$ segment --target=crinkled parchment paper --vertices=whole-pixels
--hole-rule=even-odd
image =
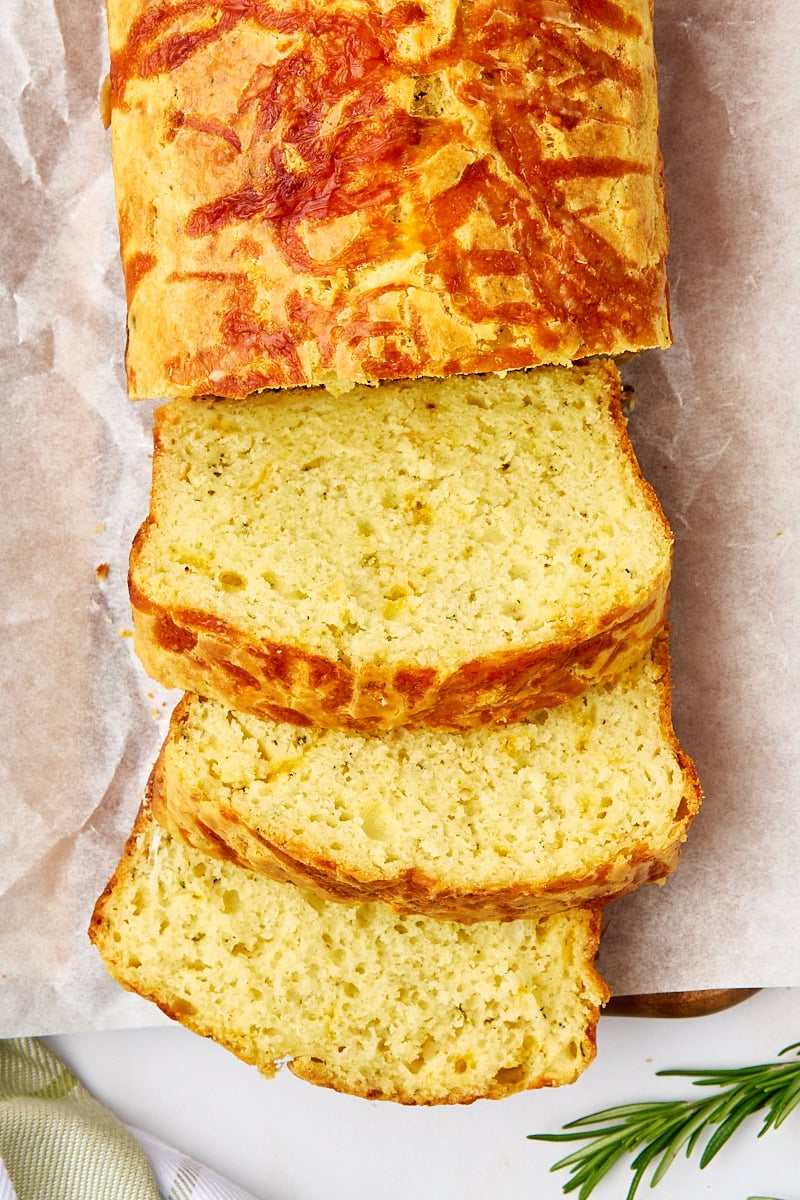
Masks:
[[[600,966],[617,992],[800,984],[800,947],[795,914],[800,908],[800,716],[797,639],[800,412],[794,345],[798,326],[800,153],[797,115],[800,15],[791,0],[656,0],[663,134],[672,220],[673,350],[645,354],[624,368],[639,397],[630,427],[646,473],[657,489],[676,532],[676,557],[672,609],[676,725],[701,774],[707,796],[677,872],[664,888],[649,887],[609,908]],[[2,709],[0,868],[0,1036],[155,1023],[159,1013],[110,982],[85,935],[93,903],[115,865],[163,734],[172,700],[145,677],[132,655],[125,578],[129,543],[145,511],[149,482],[151,409],[127,402],[123,383],[124,314],[108,144],[96,98],[107,60],[103,11],[97,0],[6,0],[0,32],[2,221],[0,225],[0,339],[3,469],[0,475],[0,666]]]

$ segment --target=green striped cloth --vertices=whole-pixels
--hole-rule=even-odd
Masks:
[[[146,1133],[138,1131],[136,1137],[116,1117],[93,1098],[66,1066],[41,1043],[31,1038],[0,1040],[0,1200],[254,1200],[212,1171]]]
[[[157,1184],[146,1156],[126,1127],[94,1099],[73,1075],[54,1055],[35,1039],[14,1039],[0,1042],[0,1156],[17,1200],[90,1200],[160,1200]]]

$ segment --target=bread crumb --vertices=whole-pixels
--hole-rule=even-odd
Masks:
[[[104,129],[109,129],[111,122],[111,84],[110,75],[106,74],[102,81],[98,98],[98,105],[100,114]]]

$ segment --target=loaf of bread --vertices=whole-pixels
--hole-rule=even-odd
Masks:
[[[232,708],[274,718],[371,732],[414,721],[451,728],[521,718],[535,705],[556,704],[637,661],[664,623],[673,540],[658,502],[637,468],[619,405],[619,375],[610,361],[570,368],[546,368],[507,375],[400,382],[332,397],[324,390],[295,389],[242,400],[171,401],[157,410],[151,512],[135,540],[129,573],[136,648],[149,673],[168,686],[220,699]]]
[[[599,915],[582,909],[541,919],[464,925],[396,914],[383,904],[345,905],[325,902],[308,892],[203,856],[162,831],[144,808],[116,872],[96,906],[90,933],[113,977],[195,1031],[215,1039],[270,1077],[283,1060],[300,1077],[360,1096],[417,1104],[460,1103],[573,1081],[593,1058],[595,1022],[608,993],[593,966],[599,932]]]
[[[110,116],[121,247],[128,299],[127,376],[132,397],[242,396],[264,388],[495,371],[670,344],[665,275],[667,232],[658,125],[651,0],[588,4],[565,0],[498,3],[494,0],[284,0],[274,5],[194,0],[108,0],[111,59]]]
[[[229,710],[219,702],[188,696],[177,706],[155,773],[153,812],[163,826],[199,850],[310,888],[327,898],[351,901],[382,900],[400,910],[465,921],[537,915],[611,898],[670,873],[701,799],[695,769],[678,744],[671,724],[667,642],[664,636],[650,655],[613,684],[602,684],[561,706],[540,711],[524,722],[457,733],[403,727],[377,737],[270,722]]]

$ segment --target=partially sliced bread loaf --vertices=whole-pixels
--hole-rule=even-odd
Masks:
[[[243,395],[266,387],[496,370],[670,344],[666,288],[667,223],[660,151],[651,0],[278,0],[109,0],[110,114],[120,239],[129,308],[127,364],[131,396]]]
[[[138,652],[150,674],[168,686],[216,697],[237,709],[284,720],[371,731],[414,721],[454,728],[519,718],[533,706],[558,703],[604,677],[618,674],[645,651],[664,622],[671,562],[672,538],[659,504],[638,470],[621,413],[619,375],[610,361],[569,368],[548,368],[511,375],[397,383],[332,397],[322,390],[290,391],[243,400],[171,401],[156,412],[152,507],[131,551],[130,587]]]
[[[344,905],[327,903],[299,889],[206,857],[163,832],[144,808],[116,872],[95,908],[90,933],[112,975],[190,1028],[217,1041],[270,1076],[284,1059],[297,1076],[360,1096],[423,1104],[464,1102],[573,1081],[593,1058],[595,1022],[608,991],[592,966],[599,934],[599,916],[584,909],[531,921],[463,925],[417,917],[400,918],[383,904]]]
[[[606,899],[667,875],[677,862],[681,844],[701,800],[695,768],[677,743],[671,723],[667,636],[646,659],[630,668],[618,682],[601,684],[558,707],[540,710],[521,723],[462,732],[401,728],[380,736],[298,727],[232,711],[216,701],[187,696],[177,707],[155,772],[154,813],[166,828],[197,848],[279,878],[289,878],[329,898],[354,901],[380,898],[399,909],[464,921],[532,915]]]

